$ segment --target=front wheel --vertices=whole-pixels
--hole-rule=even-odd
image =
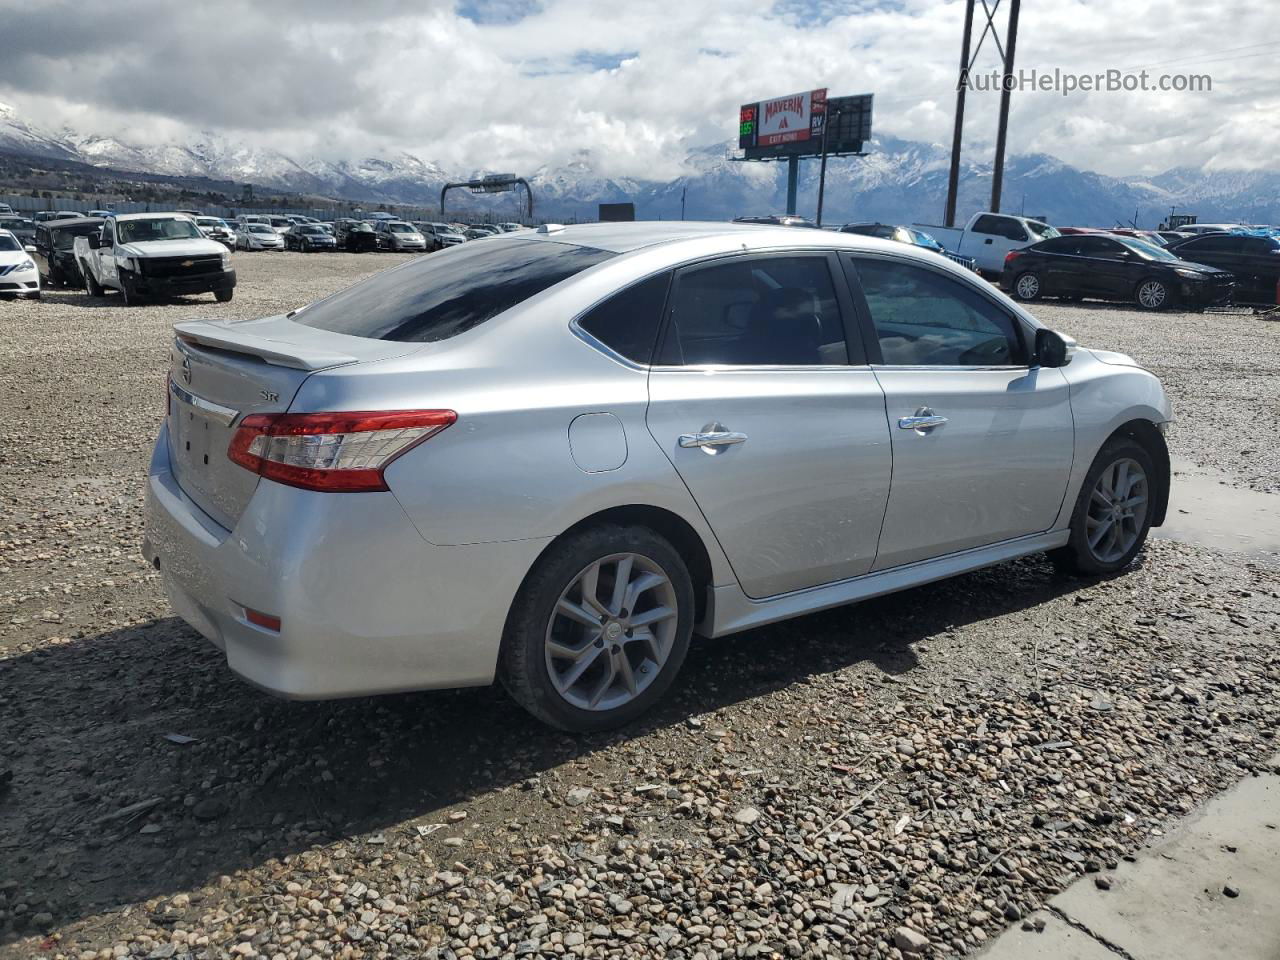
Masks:
[[[513,603],[504,633],[501,680],[514,699],[541,721],[567,731],[586,732],[610,729],[635,720],[668,691],[685,658],[692,631],[695,604],[692,580],[682,557],[667,540],[647,528],[607,525],[574,534],[553,545],[530,573]]]
[[[223,303],[230,302],[233,298],[234,289],[216,290],[215,293],[216,302]]]
[[[1151,525],[1151,501],[1156,475],[1154,463],[1148,451],[1134,440],[1122,437],[1111,440],[1100,451],[1086,476],[1072,514],[1069,542],[1049,554],[1058,570],[1073,574],[1094,576],[1112,573],[1122,569],[1133,561],[1146,539]]]
[[[1136,290],[1135,298],[1138,305],[1144,310],[1159,310],[1166,306],[1170,298],[1169,290],[1164,282],[1156,279],[1148,279],[1140,283]]]
[[[1028,272],[1020,275],[1016,278],[1013,288],[1014,294],[1018,300],[1031,301],[1038,299],[1041,295],[1042,287],[1039,277],[1035,273]]]
[[[124,306],[129,307],[138,306],[142,300],[134,288],[133,281],[122,272],[120,276],[120,293],[122,302]]]

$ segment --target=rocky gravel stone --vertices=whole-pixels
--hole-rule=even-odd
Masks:
[[[0,304],[0,652],[0,770],[13,775],[0,799],[0,957],[135,958],[507,958],[943,957],[971,953],[1087,871],[1097,881],[1220,789],[1264,767],[1280,717],[1280,582],[1274,562],[1153,540],[1133,569],[1109,581],[1063,580],[1039,557],[693,647],[671,698],[640,724],[611,734],[573,738],[535,725],[496,688],[320,703],[277,702],[233,677],[220,654],[171,614],[157,574],[140,559],[142,479],[161,415],[170,323],[187,316],[254,316],[286,311],[404,258],[396,255],[235,254],[241,285],[229,306],[208,298],[128,309],[75,292],[49,291],[42,302]],[[1257,489],[1274,489],[1280,440],[1271,421],[1239,429],[1260,396],[1277,396],[1280,326],[1247,319],[1045,304],[1035,311],[1084,343],[1130,352],[1166,377],[1180,419],[1169,437],[1175,451]]]

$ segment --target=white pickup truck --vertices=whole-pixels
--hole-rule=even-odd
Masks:
[[[230,264],[230,252],[221,244],[205,237],[191,216],[178,213],[140,213],[111,216],[105,219],[101,232],[75,238],[74,253],[90,295],[102,296],[107,289],[119,290],[126,305],[133,305],[148,297],[163,298],[212,292],[220,303],[232,300],[237,275]]]
[[[1002,273],[1006,254],[1010,251],[1059,235],[1056,229],[1042,222],[1019,216],[987,212],[974,213],[964,228],[954,228],[936,225],[912,224],[913,228],[929,233],[949,251],[974,258],[980,273],[998,276]]]

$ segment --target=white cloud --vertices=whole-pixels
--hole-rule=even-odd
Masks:
[[[461,4],[299,2],[191,4],[127,0],[100,7],[63,1],[19,6],[6,14],[8,67],[0,78],[0,95],[42,126],[70,123],[80,131],[167,139],[206,129],[296,153],[340,157],[403,149],[455,169],[506,169],[523,172],[587,155],[602,175],[654,178],[676,175],[689,149],[733,137],[740,102],[825,85],[834,94],[875,92],[877,130],[906,138],[949,143],[963,4],[925,1],[791,0],[772,8],[745,0],[657,0],[608,6],[588,0],[469,0]],[[1075,165],[1113,174],[1150,173],[1178,165],[1275,169],[1280,151],[1280,96],[1271,67],[1279,51],[1272,0],[1129,0],[1057,0],[1024,4],[1018,42],[1019,67],[1093,73],[1116,67],[1212,74],[1213,90],[1205,93],[1014,93],[1009,138],[1011,153],[1050,152]],[[994,138],[998,93],[973,93],[967,98],[966,149],[984,156]],[[994,68],[996,51],[988,36],[979,67]]]

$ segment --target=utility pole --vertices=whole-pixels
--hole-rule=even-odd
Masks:
[[[685,210],[686,204],[687,186],[682,187],[681,204],[681,221],[685,221]]]
[[[953,227],[955,221],[965,101],[970,65],[970,43],[975,0],[966,0],[964,27],[953,132],[953,139],[949,170],[948,189],[944,219],[944,226]]]
[[[1009,14],[1006,45],[1003,53],[1004,67],[1002,77],[1002,84],[996,148],[993,170],[991,208],[992,212],[999,212],[1003,179],[1009,105],[1013,78],[1012,73],[1014,64],[1017,30],[1021,0],[1010,0],[1011,4]]]
[[[831,110],[824,115],[821,155],[819,187],[816,216],[816,225],[820,228],[822,223],[825,187],[825,178],[827,163],[828,137],[827,133],[829,124],[832,119]]]

